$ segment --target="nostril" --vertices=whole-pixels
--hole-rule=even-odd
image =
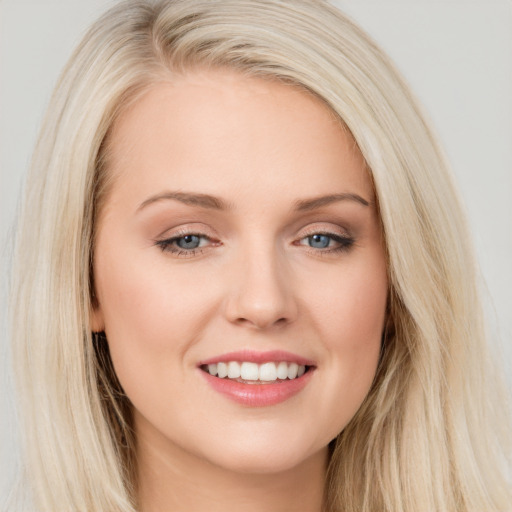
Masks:
[[[231,322],[241,326],[263,329],[277,326],[281,327],[290,323],[297,317],[297,304],[293,293],[282,283],[279,274],[266,275],[262,268],[258,267],[258,272],[248,269],[241,278],[237,280],[229,294],[226,296],[225,309],[226,318]]]
[[[260,317],[254,316],[250,319],[242,317],[235,319],[234,323],[243,326],[243,325],[252,326],[259,329],[265,329],[271,327],[281,327],[286,325],[291,321],[284,317],[277,318],[276,320],[270,318]]]

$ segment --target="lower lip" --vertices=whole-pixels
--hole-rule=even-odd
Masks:
[[[199,370],[206,380],[209,385],[216,391],[237,403],[254,407],[261,407],[275,405],[285,401],[297,394],[308,384],[314,372],[311,367],[305,374],[298,378],[289,380],[276,381],[275,383],[261,384],[246,384],[226,378],[219,378],[211,375],[203,370]]]

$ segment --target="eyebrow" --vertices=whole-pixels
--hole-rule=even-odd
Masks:
[[[174,200],[189,205],[208,209],[221,210],[226,210],[230,208],[229,204],[217,197],[207,194],[172,191],[162,193],[152,196],[141,203],[137,210],[138,212],[151,204],[165,200]],[[295,201],[295,210],[300,211],[309,211],[341,201],[353,201],[365,206],[369,206],[370,202],[357,194],[351,193],[338,193],[307,199]]]
[[[165,200],[175,200],[191,206],[198,206],[202,208],[220,210],[225,210],[229,208],[228,204],[219,198],[211,195],[199,193],[177,192],[170,191],[152,196],[146,200],[138,207],[137,211],[139,211],[151,204]]]
[[[308,199],[296,201],[296,211],[309,211],[341,201],[354,201],[364,206],[368,206],[372,203],[357,194],[351,193],[339,193]]]

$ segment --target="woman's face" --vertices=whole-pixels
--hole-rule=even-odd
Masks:
[[[369,389],[376,372],[385,317],[387,286],[385,255],[372,185],[354,141],[325,105],[299,88],[225,71],[193,72],[170,83],[157,84],[118,118],[112,131],[109,167],[114,182],[99,217],[95,250],[94,273],[98,303],[92,318],[92,330],[105,330],[115,370],[132,406],[139,445],[182,460],[207,461],[221,467],[242,472],[270,472],[295,468],[315,456],[325,456],[327,445],[355,415]]]

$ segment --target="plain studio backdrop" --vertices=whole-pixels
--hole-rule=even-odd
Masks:
[[[392,57],[418,97],[444,146],[466,205],[484,281],[486,306],[495,343],[505,361],[511,389],[512,381],[512,0],[339,0],[334,2],[364,27]],[[9,482],[17,465],[17,431],[12,380],[7,362],[6,295],[11,255],[13,227],[22,182],[46,106],[60,70],[90,23],[113,3],[105,0],[0,0],[1,45],[0,50],[0,242],[1,246],[0,321],[0,482]]]

